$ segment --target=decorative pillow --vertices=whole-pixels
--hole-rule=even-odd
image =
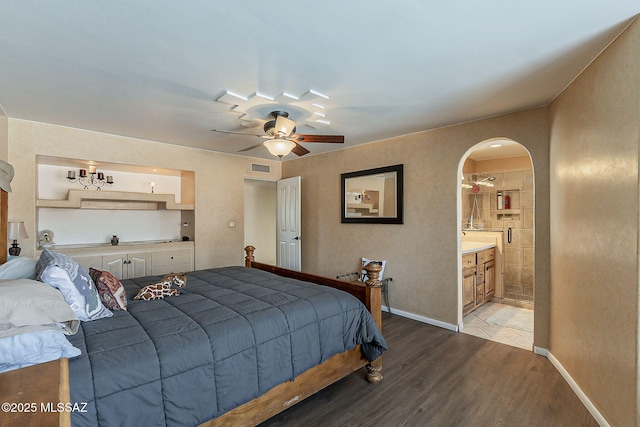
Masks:
[[[383,279],[383,275],[386,264],[386,260],[371,260],[363,257],[362,260],[362,269],[361,282],[365,282],[369,279],[367,275],[367,271],[364,268],[368,263],[373,262],[379,264],[382,268],[379,274],[378,279],[378,280],[382,280]]]
[[[0,338],[36,331],[49,329],[56,330],[68,335],[75,334],[79,327],[80,323],[77,317],[65,300],[61,292],[41,282],[28,279],[17,279],[15,280],[0,280]]]
[[[4,264],[0,266],[0,279],[5,279],[9,280],[18,279],[36,279],[36,268],[37,260],[33,258],[23,257],[17,257],[12,259],[11,259]]]
[[[89,273],[97,288],[101,300],[105,307],[112,310],[127,310],[127,302],[125,289],[120,281],[108,271],[101,270],[90,268]]]
[[[73,346],[64,336],[61,332],[53,330],[42,330],[44,331],[31,332],[3,338],[0,338],[0,352],[3,356],[0,360],[0,372],[4,372],[65,357],[69,358],[81,355],[81,350]]]
[[[70,257],[64,254],[49,250],[45,248],[38,261],[36,269],[37,279],[61,291],[65,299],[81,321],[89,321],[111,316],[114,314],[104,307],[94,284],[86,270]]]
[[[134,298],[134,300],[153,300],[162,299],[167,296],[176,296],[181,294],[177,289],[171,289],[171,284],[168,282],[159,282],[159,283],[148,285],[142,288]]]

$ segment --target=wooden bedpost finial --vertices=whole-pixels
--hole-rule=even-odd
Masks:
[[[380,357],[376,361],[372,362],[367,365],[367,374],[366,376],[368,381],[372,383],[377,383],[382,381],[383,377],[381,372],[382,366],[381,368]]]
[[[370,262],[364,267],[365,271],[366,269],[368,280],[364,281],[366,285],[372,287],[380,287],[382,284],[378,278],[381,271],[383,267],[378,263],[374,262]]]
[[[245,259],[245,266],[247,267],[251,267],[251,263],[256,260],[255,259],[254,255],[255,247],[251,246],[246,246],[244,249],[246,254]]]

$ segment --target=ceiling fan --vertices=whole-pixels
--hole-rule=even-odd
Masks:
[[[263,145],[268,149],[270,153],[281,158],[291,152],[299,156],[301,156],[311,152],[299,143],[344,143],[344,136],[340,135],[318,135],[296,134],[296,122],[288,118],[290,113],[283,111],[273,111],[269,114],[273,119],[266,122],[263,127],[266,135],[259,135],[226,130],[212,129],[216,132],[246,135],[250,135],[262,138],[268,138],[268,140],[244,149],[238,151],[240,152],[248,151]]]

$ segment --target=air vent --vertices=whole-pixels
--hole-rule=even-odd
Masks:
[[[270,173],[270,167],[269,165],[253,164],[251,170],[254,172],[259,172]]]

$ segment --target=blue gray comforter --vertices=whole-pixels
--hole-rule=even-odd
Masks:
[[[148,277],[123,281],[129,302],[128,311],[115,311],[113,317],[82,323],[78,333],[68,339],[83,352],[81,356],[69,361],[71,402],[87,402],[86,411],[71,414],[73,426],[134,426],[197,425],[256,397],[280,383],[289,380],[332,356],[361,344],[364,356],[372,361],[386,349],[386,344],[369,313],[361,302],[345,292],[243,267],[226,267],[188,273],[187,284],[182,295],[155,301],[137,301],[131,300],[142,286],[159,281],[159,277]]]

